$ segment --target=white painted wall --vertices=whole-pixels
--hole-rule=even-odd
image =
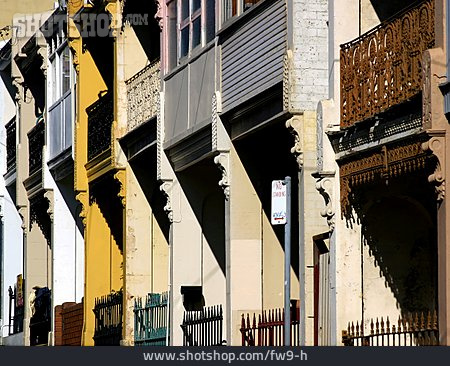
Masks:
[[[2,284],[2,311],[0,315],[4,325],[9,323],[9,305],[8,286],[13,287],[16,282],[18,274],[23,274],[23,232],[21,228],[22,223],[14,204],[5,187],[3,176],[6,172],[6,137],[5,124],[9,122],[15,115],[15,106],[5,86],[3,81],[0,77],[0,202],[3,225],[3,238],[0,239],[2,248],[3,271],[0,275]],[[8,327],[4,327],[0,335],[7,336]],[[0,43],[0,49],[5,45]]]
[[[73,187],[69,184],[57,184],[50,172],[47,165],[45,165],[44,174],[44,188],[53,190],[54,210],[53,218],[52,257],[52,298],[53,306],[59,305],[65,302],[80,302],[84,294],[84,240],[74,218],[74,214],[77,217],[80,211],[79,203],[74,200]],[[48,134],[45,155],[46,163],[50,158],[50,144],[52,140],[49,135],[52,132],[47,129],[46,133]],[[50,96],[52,82],[48,81],[46,94]],[[48,77],[51,78],[50,65],[49,60],[47,58]],[[48,97],[46,98],[47,112],[52,104]],[[72,108],[74,108],[76,102],[72,101]],[[76,95],[72,89],[72,98]],[[67,196],[73,199],[67,201]],[[72,122],[74,113],[72,110]]]

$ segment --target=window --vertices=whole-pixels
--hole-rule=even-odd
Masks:
[[[214,39],[215,35],[216,17],[216,8],[215,6],[216,0],[173,0],[167,2],[167,27],[168,31],[167,38],[169,46],[168,62],[171,69],[179,63],[179,60],[190,56],[194,49],[205,46],[209,42]]]
[[[60,31],[52,37],[49,43],[50,63],[51,70],[50,77],[50,86],[51,84],[50,99],[52,104],[57,102],[69,92],[71,88],[71,80],[75,79],[71,75],[73,67],[72,66],[69,48],[66,39],[64,32]]]
[[[225,21],[233,17],[241,14],[262,0],[224,0],[224,18],[223,20]]]

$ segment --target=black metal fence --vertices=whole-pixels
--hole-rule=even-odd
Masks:
[[[183,322],[181,326],[184,334],[183,339],[183,346],[220,346],[225,344],[223,337],[223,312],[221,304],[216,306],[208,307],[198,311],[187,311],[184,313]]]
[[[118,346],[122,337],[123,300],[123,295],[122,290],[118,292],[114,292],[100,298],[95,299],[95,305],[93,311],[95,315],[94,346]]]
[[[114,117],[113,102],[112,92],[110,92],[101,97],[86,109],[88,116],[88,160],[91,160],[103,152],[108,150],[111,146],[112,130],[112,125]]]
[[[140,298],[136,299],[134,307],[135,331],[134,341],[136,346],[163,346],[167,345],[168,323],[168,292],[160,293],[149,293],[144,299]]]
[[[10,285],[8,290],[9,298],[9,315],[8,334],[11,335],[19,333],[23,331],[24,309],[23,301],[21,304],[18,303],[17,290],[16,286],[14,286],[14,291]]]
[[[34,300],[31,301],[32,315],[30,319],[30,346],[44,345],[48,345],[48,334],[51,329],[51,290],[46,287],[43,288],[35,287]]]

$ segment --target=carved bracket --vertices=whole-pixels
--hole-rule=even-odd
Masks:
[[[297,116],[295,116],[290,119],[286,121],[286,128],[291,132],[295,139],[294,145],[291,149],[291,152],[296,158],[299,168],[302,169],[304,163],[303,156],[303,123],[302,119]]]
[[[219,125],[218,127],[219,119],[219,114],[221,111],[221,96],[219,92],[217,92],[213,94],[211,102],[212,113],[211,116],[212,141],[212,147],[213,151],[218,149],[219,147],[219,130],[218,132]]]
[[[114,175],[114,179],[118,182],[119,186],[119,191],[118,189],[117,195],[120,200],[122,207],[126,208],[126,171],[124,169],[117,171]]]
[[[166,204],[163,209],[164,211],[167,215],[170,223],[173,223],[173,214],[172,201],[173,185],[173,181],[171,180],[163,180],[161,185],[160,186],[160,190],[164,195],[166,198]]]
[[[82,220],[83,227],[86,228],[87,220],[88,209],[89,205],[89,201],[88,192],[84,191],[79,191],[76,195],[76,199],[81,205],[81,212],[80,210],[79,216]]]
[[[53,223],[54,217],[54,194],[53,190],[47,190],[44,194],[44,198],[47,199],[47,200],[49,204],[47,211],[47,213],[49,217],[51,222]]]
[[[214,158],[214,162],[218,167],[222,174],[222,179],[218,182],[219,186],[223,189],[225,196],[226,200],[228,201],[230,197],[230,154],[226,152],[222,152]]]
[[[428,177],[428,181],[435,186],[435,190],[437,195],[437,201],[440,202],[444,200],[445,196],[445,152],[446,154],[445,145],[445,131],[428,131],[428,134],[432,136],[430,139],[422,144],[422,150],[430,152],[437,158],[436,166],[434,172]]]
[[[335,229],[335,211],[333,206],[334,188],[333,190],[334,182],[334,174],[331,176],[320,176],[316,184],[316,188],[321,195],[324,199],[325,203],[325,207],[320,213],[322,217],[326,218],[331,232]]]
[[[161,31],[162,31],[163,27],[163,9],[162,0],[154,0],[155,3],[157,8],[154,18],[157,22]]]
[[[287,50],[287,51],[284,57],[283,64],[283,106],[284,110],[288,110],[288,111],[292,109],[292,105],[291,96],[293,85],[292,81],[293,59],[293,54],[292,50]]]

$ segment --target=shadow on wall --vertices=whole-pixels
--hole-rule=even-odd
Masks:
[[[367,202],[358,213],[360,220],[363,240],[363,244],[368,247],[370,256],[374,257],[376,266],[380,269],[380,277],[384,278],[385,286],[391,290],[397,302],[397,307],[403,312],[427,312],[437,309],[437,241],[435,200],[431,185],[426,180],[426,174],[415,174],[405,178],[380,185],[365,186],[363,193],[360,187],[359,202]]]

